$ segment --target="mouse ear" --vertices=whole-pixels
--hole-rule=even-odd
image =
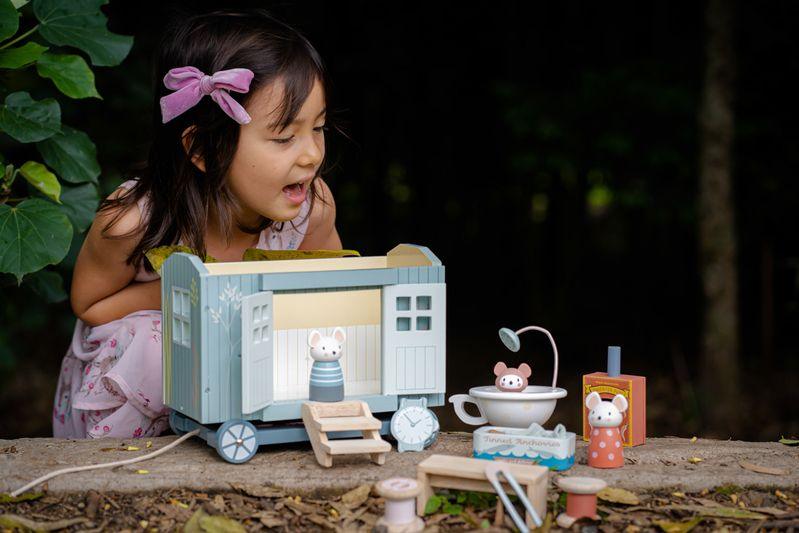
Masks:
[[[524,378],[528,378],[530,377],[532,372],[530,366],[525,363],[522,363],[518,368],[518,369],[520,373]]]
[[[499,376],[503,374],[507,371],[507,367],[505,363],[503,362],[497,362],[493,370],[494,374],[497,376]]]
[[[598,392],[595,391],[586,396],[585,404],[588,409],[592,409],[597,406],[601,402],[601,398]]]
[[[340,327],[336,327],[333,333],[333,336],[336,341],[340,343],[344,343],[346,339],[346,335],[344,329]]]
[[[321,337],[321,333],[317,330],[313,329],[308,338],[308,345],[313,348],[314,348],[319,344]]]
[[[628,403],[626,398],[622,394],[618,394],[613,397],[612,404],[621,412],[625,412],[628,408]]]

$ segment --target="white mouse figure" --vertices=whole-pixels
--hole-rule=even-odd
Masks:
[[[343,345],[346,339],[344,328],[336,327],[332,336],[324,336],[317,330],[313,329],[308,338],[308,344],[310,348],[310,354],[314,361],[311,370],[309,384],[309,400],[313,401],[330,402],[342,401],[344,397],[344,384],[343,373],[339,361],[343,353]]]
[[[598,392],[594,391],[587,395],[585,404],[589,411],[588,419],[590,428],[590,441],[588,449],[588,465],[597,468],[618,468],[624,465],[622,438],[620,428],[624,418],[623,414],[628,408],[627,399],[619,393],[610,401],[602,400]]]

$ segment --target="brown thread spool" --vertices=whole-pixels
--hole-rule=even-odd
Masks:
[[[601,519],[597,514],[596,510],[597,502],[596,504],[597,493],[606,487],[607,483],[603,480],[595,478],[585,477],[562,477],[557,480],[558,486],[567,493],[566,511],[557,516],[556,522],[560,527],[568,529],[578,520],[586,517],[597,521]]]

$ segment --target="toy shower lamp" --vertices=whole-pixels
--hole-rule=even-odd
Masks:
[[[467,394],[458,394],[450,397],[449,402],[453,404],[457,416],[464,422],[471,425],[488,425],[515,428],[528,428],[533,424],[543,425],[548,421],[554,410],[558,399],[565,397],[568,393],[565,389],[557,387],[558,359],[558,351],[553,337],[546,329],[536,326],[528,326],[517,331],[506,328],[499,329],[500,338],[509,351],[518,352],[520,345],[519,334],[526,331],[533,330],[545,333],[550,341],[554,356],[554,368],[551,386],[527,385],[528,378],[533,374],[528,364],[523,363],[517,368],[510,368],[501,361],[494,366],[495,385],[472,387]],[[472,403],[477,406],[480,416],[476,417],[468,414],[464,407],[464,403]]]

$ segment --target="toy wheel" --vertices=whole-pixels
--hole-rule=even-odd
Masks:
[[[171,409],[169,416],[169,425],[171,429],[176,435],[181,436],[188,432],[182,430],[178,428],[179,415],[177,411]]]
[[[222,458],[231,463],[244,463],[253,457],[258,449],[256,428],[249,422],[244,420],[236,419],[225,422],[221,425],[217,431],[216,436],[217,437],[216,448],[218,453]]]

